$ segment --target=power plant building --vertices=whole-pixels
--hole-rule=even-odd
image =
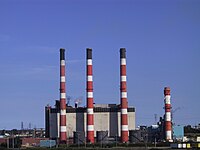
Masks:
[[[121,110],[119,106],[120,105],[112,104],[98,104],[94,105],[94,137],[98,136],[96,135],[97,131],[108,131],[108,136],[111,137],[120,137],[121,135]],[[86,133],[87,121],[87,108],[85,107],[67,107],[66,112],[66,117],[67,121],[66,124],[67,129],[66,133],[68,138],[73,138],[73,133],[76,132],[82,132]],[[45,107],[45,115],[46,121],[45,123],[46,137],[49,137],[55,139],[60,137],[59,133],[60,129],[60,118],[59,101],[56,101],[56,105],[55,108],[48,106]],[[128,110],[128,120],[129,124],[128,126],[128,130],[135,130],[135,108],[133,107],[129,107]]]

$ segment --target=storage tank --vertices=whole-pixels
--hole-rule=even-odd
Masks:
[[[129,142],[131,143],[135,143],[140,142],[141,137],[141,133],[140,130],[129,130]]]
[[[96,132],[97,138],[97,142],[104,142],[108,141],[108,131],[98,131]]]
[[[74,134],[73,138],[74,136],[73,140],[74,144],[84,144],[85,142],[85,133],[82,131],[76,131],[78,132],[74,132]]]

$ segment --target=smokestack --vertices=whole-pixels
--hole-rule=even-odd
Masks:
[[[127,97],[126,78],[126,50],[125,48],[121,48],[120,51],[120,89],[121,95],[120,93],[121,103],[121,142],[123,143],[128,142],[129,138],[128,140],[128,123],[127,110],[128,106]]]
[[[94,143],[94,125],[93,108],[93,81],[92,64],[92,49],[88,48],[86,49],[87,53],[87,90],[86,88],[87,96],[87,141],[91,143]]]
[[[171,98],[170,93],[170,89],[169,87],[165,87],[164,90],[164,97],[165,95],[164,99],[165,107],[164,106],[165,110],[165,137],[166,141],[167,141],[171,142],[172,140],[172,130],[171,115],[171,109],[170,96]]]
[[[61,47],[60,52],[60,143],[66,143],[67,139],[66,130],[67,130],[66,125],[66,93],[65,76],[65,49],[62,49]]]

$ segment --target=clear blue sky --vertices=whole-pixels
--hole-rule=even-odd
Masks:
[[[54,100],[59,98],[59,49],[62,47],[66,49],[67,69],[67,94],[75,98],[83,96],[83,100],[82,105],[85,105],[86,86],[85,54],[87,46],[93,48],[94,100],[97,103],[119,103],[119,48],[124,46],[127,50],[127,63],[128,97],[129,105],[136,107],[136,125],[150,125],[154,123],[154,113],[161,117],[164,113],[164,109],[163,90],[165,86],[170,86],[172,96],[171,101],[173,109],[180,107],[174,114],[174,123],[183,125],[190,124],[194,125],[200,123],[200,9],[200,0],[194,0],[113,0],[32,0],[0,0],[0,7],[0,107],[0,129],[20,128],[21,120],[27,128],[30,121],[33,127],[44,127],[44,108],[46,104],[54,105]],[[71,104],[74,103],[72,99]]]

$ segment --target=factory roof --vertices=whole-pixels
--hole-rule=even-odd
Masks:
[[[119,112],[121,111],[120,106],[121,105],[115,104],[94,104],[94,112]],[[71,106],[67,106],[66,111],[66,113],[76,113],[87,112],[87,108],[85,107],[78,107],[76,108]],[[60,112],[59,107],[58,101],[56,101],[56,103],[55,108],[51,108],[50,111],[51,109],[51,113],[58,113]],[[128,107],[127,111],[130,112],[135,112],[135,108],[131,106],[132,107]]]

